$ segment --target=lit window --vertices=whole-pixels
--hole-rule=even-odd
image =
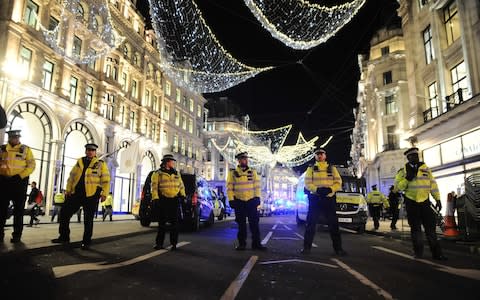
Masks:
[[[77,92],[78,86],[78,79],[72,76],[70,82],[70,92],[69,90],[70,95],[69,98],[71,103],[76,103]]]
[[[169,114],[169,108],[170,108],[168,104],[165,104],[164,106],[163,115],[163,119],[165,120],[169,120],[170,115]]]
[[[21,69],[21,73],[23,77],[22,79],[27,79],[29,78],[31,62],[32,62],[32,51],[29,49],[22,46],[20,53],[19,61]]]
[[[465,63],[462,61],[461,63],[454,67],[451,71],[452,89],[453,93],[458,93],[460,89],[461,90],[460,94],[462,94],[463,100],[467,99],[468,94],[469,96],[469,91],[467,79],[467,72]]]
[[[94,90],[92,86],[87,86],[86,89],[86,109],[90,111],[91,111],[92,107],[93,99],[93,94]]]
[[[54,64],[48,61],[45,61],[43,65],[42,78],[42,87],[45,89],[50,91],[51,89],[52,80],[53,76]]]
[[[386,110],[385,110],[387,115],[390,114],[397,113],[398,111],[398,110],[394,95],[390,95],[385,97],[385,102]]]
[[[392,83],[392,72],[390,71],[386,72],[384,72],[383,75],[383,85],[386,85]]]
[[[460,37],[460,23],[459,19],[457,6],[456,1],[451,1],[444,9],[444,22],[446,33],[447,41],[447,45],[450,45]]]
[[[182,121],[181,119],[182,123],[182,129],[185,130],[187,129],[187,125],[186,116],[184,115],[182,115]]]
[[[188,130],[192,135],[193,133],[193,121],[194,120],[190,119],[188,121]]]
[[[176,88],[176,102],[180,103],[181,101],[181,90],[178,88]]]
[[[197,117],[200,118],[202,117],[202,109],[201,105],[197,105]]]
[[[165,84],[165,93],[167,96],[171,96],[171,83],[168,81],[166,81]]]
[[[435,57],[432,39],[432,34],[430,24],[423,32],[424,47],[426,62],[426,64],[430,64]]]
[[[431,118],[435,118],[439,115],[438,104],[438,98],[436,82],[434,82],[428,86],[428,94],[427,105],[427,109],[429,109],[431,113]]]
[[[175,120],[175,124],[176,126],[180,126],[180,115],[179,111],[175,110],[174,116]]]
[[[37,18],[39,11],[39,6],[34,2],[30,0],[28,0],[26,4],[24,15],[24,23],[30,26],[35,28],[37,24]]]
[[[75,57],[80,57],[81,53],[82,44],[82,40],[79,37],[75,36],[74,35],[73,42],[72,55]]]
[[[190,112],[193,112],[194,110],[194,103],[193,99],[190,98],[189,101],[189,108]]]
[[[133,80],[132,79],[131,95],[133,98],[137,98],[137,81]]]

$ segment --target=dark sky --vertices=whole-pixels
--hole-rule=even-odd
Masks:
[[[352,20],[327,42],[309,50],[293,50],[271,36],[257,21],[242,0],[196,0],[205,20],[225,49],[241,62],[255,67],[277,66],[275,69],[262,73],[247,81],[220,93],[204,94],[205,98],[223,96],[227,96],[241,106],[259,128],[268,129],[290,124],[294,125],[286,144],[294,143],[300,130],[307,140],[315,136],[320,136],[319,144],[330,136],[334,136],[327,148],[329,161],[343,165],[350,157],[350,135],[354,122],[352,109],[356,106],[357,85],[359,77],[358,54],[368,52],[370,39],[377,30],[385,26],[399,26],[399,19],[396,14],[398,3],[394,0],[369,0]],[[327,5],[345,3],[346,1],[326,1],[312,0],[309,2]],[[138,0],[137,6],[144,14],[148,0]]]

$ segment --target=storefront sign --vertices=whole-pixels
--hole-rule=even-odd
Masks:
[[[480,154],[480,130],[476,130],[476,131],[470,133],[463,136],[462,137],[463,149],[464,157],[469,157]]]

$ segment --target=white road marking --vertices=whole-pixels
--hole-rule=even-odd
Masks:
[[[266,245],[271,237],[273,233],[274,232],[270,231],[261,242],[262,245]]]
[[[275,224],[272,228],[272,230],[275,230],[277,228],[278,224]]]
[[[286,225],[283,225],[285,229],[289,230],[293,230],[291,228]]]
[[[301,239],[294,237],[276,237],[271,239],[275,240],[301,240]]]
[[[375,290],[379,295],[384,297],[386,299],[394,299],[392,295],[378,286],[363,275],[350,267],[338,259],[333,258],[331,259],[337,263],[337,264],[356,278],[363,284]]]
[[[129,260],[117,263],[109,264],[105,264],[106,262],[87,263],[70,265],[61,266],[53,267],[52,270],[56,278],[64,277],[83,271],[92,271],[101,270],[112,269],[125,266],[134,264],[168,252],[167,248],[161,250],[157,250],[147,254],[137,257],[133,258]],[[181,242],[177,244],[177,248],[188,244],[191,242]]]
[[[224,293],[221,298],[221,300],[231,300],[235,299],[238,293],[253,267],[258,259],[258,256],[251,256],[248,262],[247,263],[240,272],[238,276],[236,278],[230,285]]]
[[[357,231],[349,229],[344,227],[340,227],[341,230],[351,233],[357,233]]]
[[[301,238],[303,240],[304,240],[304,236],[303,236],[300,234],[296,232],[294,232],[294,234]],[[312,243],[312,247],[317,248],[318,246],[314,243]]]
[[[467,278],[476,280],[480,280],[480,270],[475,269],[453,268],[455,267],[446,266],[441,264],[435,263],[425,259],[417,259],[410,255],[383,247],[379,246],[372,246],[372,248],[403,257],[430,265],[436,268],[437,270],[448,273]]]
[[[332,268],[338,268],[338,266],[330,264],[323,263],[314,261],[303,260],[299,259],[289,259],[285,260],[281,260],[267,261],[259,263],[260,264],[264,265],[273,264],[287,263],[294,262],[304,263],[311,264],[319,265]]]

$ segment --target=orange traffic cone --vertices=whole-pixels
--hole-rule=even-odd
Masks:
[[[457,227],[454,214],[454,201],[453,196],[454,196],[453,192],[448,194],[447,201],[446,214],[444,218],[445,222],[444,230],[443,234],[445,238],[454,238],[458,237],[459,233],[457,229]]]

